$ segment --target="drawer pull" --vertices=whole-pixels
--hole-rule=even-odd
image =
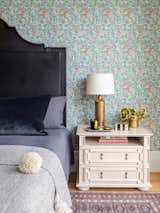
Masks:
[[[128,172],[125,172],[125,179],[129,178],[128,177]]]
[[[103,172],[100,172],[100,178],[103,179]]]
[[[128,160],[128,153],[126,153],[125,156],[125,160]]]
[[[103,160],[103,153],[100,153],[100,159]]]

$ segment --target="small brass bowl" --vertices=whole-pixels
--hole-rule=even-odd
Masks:
[[[113,129],[112,126],[105,125],[104,128],[104,130],[112,130]]]

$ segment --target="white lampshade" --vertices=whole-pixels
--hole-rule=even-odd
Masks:
[[[86,94],[91,95],[107,95],[114,94],[114,78],[112,73],[100,73],[96,74],[91,74],[87,75],[86,84]]]

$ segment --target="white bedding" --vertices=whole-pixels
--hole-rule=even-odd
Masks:
[[[58,202],[56,206],[61,205],[67,207],[65,212],[61,211],[62,213],[67,212],[71,212],[70,208],[71,206],[71,201],[64,173],[59,160],[56,155],[52,152],[46,149],[37,147],[33,147],[12,145],[1,145],[0,148],[0,213],[55,213],[55,204],[59,196]],[[39,153],[43,160],[43,166],[37,174],[23,174],[18,171],[18,165],[22,156],[26,153],[31,151]]]

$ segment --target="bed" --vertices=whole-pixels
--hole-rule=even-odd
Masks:
[[[63,128],[59,129],[47,129],[48,135],[44,136],[16,136],[18,135],[12,136],[4,136],[6,135],[0,136],[0,145],[22,145],[33,146],[42,147],[50,150],[56,153],[56,154],[60,160],[65,173],[66,179],[68,180],[70,172],[71,161],[72,163],[73,161],[72,153],[71,138],[70,133],[66,128]]]
[[[28,150],[38,150],[43,156],[49,160],[46,153],[48,152],[48,156],[55,158],[54,162],[60,161],[59,167],[62,167],[61,175],[65,174],[65,182],[69,177],[71,164],[73,161],[73,152],[72,148],[71,135],[65,126],[66,126],[65,98],[66,94],[66,48],[46,48],[41,44],[33,44],[20,37],[14,28],[9,27],[4,21],[0,20],[0,101],[0,171],[5,170],[2,166],[7,165],[8,158],[5,165],[5,156],[3,152],[10,153],[9,165],[16,166],[18,163],[19,157]],[[19,119],[25,111],[25,122]],[[37,116],[36,119],[36,123],[30,120],[33,115]],[[36,133],[31,131],[33,125]],[[67,189],[64,182],[63,185],[67,192]],[[0,204],[0,210],[2,210],[1,202]],[[71,203],[68,197],[68,204]],[[13,158],[15,158],[15,163],[13,163]],[[9,124],[11,126],[9,130],[8,129]],[[6,121],[6,116],[9,119]],[[56,122],[53,118],[56,117]],[[15,118],[18,119],[15,123]],[[3,209],[3,212],[8,212]],[[52,152],[54,156],[49,153]],[[47,166],[46,160],[44,161]],[[15,153],[13,155],[13,149]],[[3,171],[1,175],[3,177]],[[54,108],[52,112],[52,107]]]

